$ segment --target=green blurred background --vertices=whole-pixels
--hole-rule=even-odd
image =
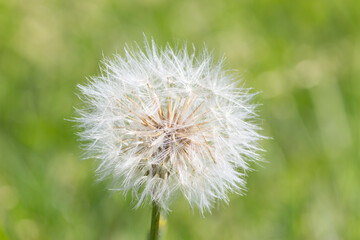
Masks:
[[[274,138],[263,142],[267,163],[253,167],[257,170],[249,174],[247,195],[243,198],[232,194],[229,206],[219,202],[212,215],[208,214],[203,219],[197,210],[192,211],[184,199],[177,200],[172,206],[163,235],[163,239],[354,239],[360,239],[360,168],[359,143],[360,65],[360,2],[356,0],[304,0],[300,1],[282,0],[227,0],[223,1],[163,0],[0,0],[0,239],[34,240],[39,239],[144,239],[149,229],[150,211],[149,206],[134,210],[130,199],[106,190],[107,183],[97,183],[93,172],[95,165],[92,160],[82,161],[73,123],[64,120],[73,117],[73,107],[81,104],[76,95],[76,85],[84,82],[86,76],[99,73],[98,65],[103,55],[110,56],[115,52],[122,53],[125,42],[143,42],[143,33],[154,38],[159,44],[185,40],[198,46],[207,45],[217,57],[227,56],[227,68],[246,72],[246,85],[262,92],[255,101],[260,101],[265,135]]]

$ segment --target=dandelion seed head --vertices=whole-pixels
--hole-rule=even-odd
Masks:
[[[81,130],[79,134],[84,143],[87,156],[98,159],[99,163],[97,170],[100,180],[110,176],[114,181],[115,188],[126,193],[131,191],[137,206],[149,201],[154,201],[165,210],[169,210],[170,201],[176,193],[182,193],[192,206],[198,206],[201,211],[209,211],[217,199],[228,201],[228,192],[236,192],[241,194],[245,186],[246,172],[250,170],[249,162],[256,162],[260,159],[258,142],[262,137],[258,132],[259,128],[256,122],[255,105],[250,102],[253,95],[245,88],[236,86],[240,84],[236,76],[224,70],[222,62],[214,62],[212,55],[204,49],[201,55],[195,53],[195,47],[190,52],[186,47],[174,49],[168,45],[162,49],[157,48],[153,41],[149,44],[146,40],[144,49],[126,47],[124,56],[116,54],[112,59],[104,59],[101,65],[101,74],[90,78],[86,85],[78,85],[82,93],[80,97],[84,102],[84,108],[77,110],[79,116],[76,118]]]

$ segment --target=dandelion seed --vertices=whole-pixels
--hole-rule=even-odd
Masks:
[[[112,177],[118,189],[126,193],[130,190],[138,206],[150,200],[162,209],[169,210],[170,201],[176,193],[180,193],[187,199],[191,206],[197,206],[201,212],[210,210],[216,200],[228,201],[227,192],[241,193],[245,186],[245,176],[251,162],[260,160],[258,141],[262,136],[257,132],[260,128],[254,123],[256,105],[249,103],[253,95],[249,93],[249,89],[234,87],[239,84],[235,76],[223,70],[222,62],[215,63],[211,55],[205,49],[198,58],[195,53],[185,48],[175,50],[168,45],[162,49],[157,48],[153,40],[150,45],[145,41],[145,49],[125,49],[125,56],[116,55],[111,59],[103,59],[100,76],[91,77],[86,85],[80,85],[81,97],[85,103],[85,109],[76,110],[80,116],[76,119],[80,124],[81,130],[79,134],[86,143],[86,151],[88,156],[99,160],[98,174],[101,179]]]

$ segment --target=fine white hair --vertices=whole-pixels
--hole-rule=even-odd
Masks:
[[[249,162],[256,162],[260,160],[258,141],[263,137],[258,132],[260,128],[257,123],[256,104],[250,103],[254,95],[248,88],[240,87],[241,82],[236,75],[223,69],[223,61],[214,62],[212,55],[205,49],[199,54],[195,52],[195,48],[188,50],[185,46],[173,49],[168,43],[165,48],[158,48],[153,39],[150,44],[145,39],[145,47],[126,47],[123,56],[115,54],[113,58],[105,58],[102,62],[99,76],[90,77],[87,84],[78,86],[82,94],[80,96],[84,103],[84,107],[76,110],[79,117],[75,119],[79,124],[80,130],[79,134],[84,143],[86,156],[97,159],[99,163],[97,170],[100,180],[109,177],[113,179],[117,190],[126,193],[130,191],[137,206],[152,200],[165,210],[169,210],[169,202],[176,193],[182,193],[192,206],[198,206],[201,212],[210,211],[214,202],[218,199],[228,202],[228,192],[242,193],[245,187],[246,172],[250,169]]]

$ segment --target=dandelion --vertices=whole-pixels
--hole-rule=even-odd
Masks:
[[[200,55],[195,53],[195,47],[190,51],[185,47],[178,49],[171,48],[169,44],[164,48],[158,48],[153,41],[149,44],[146,40],[144,49],[126,47],[124,56],[116,55],[111,59],[103,59],[99,76],[91,77],[86,85],[80,85],[85,108],[77,110],[79,117],[75,120],[80,123],[81,132],[78,134],[84,139],[87,156],[98,159],[99,165],[96,171],[101,179],[111,177],[114,181],[115,189],[126,193],[131,192],[137,207],[146,202],[153,202],[153,226],[156,235],[159,210],[169,211],[169,202],[179,193],[185,197],[192,207],[197,206],[201,212],[210,211],[215,201],[220,200],[228,202],[228,192],[242,193],[245,186],[245,175],[250,169],[249,162],[260,161],[258,141],[262,137],[258,132],[259,128],[256,122],[255,105],[250,102],[253,95],[245,88],[238,88],[239,82],[236,75],[223,70],[223,61],[214,62],[212,55],[204,49]]]

